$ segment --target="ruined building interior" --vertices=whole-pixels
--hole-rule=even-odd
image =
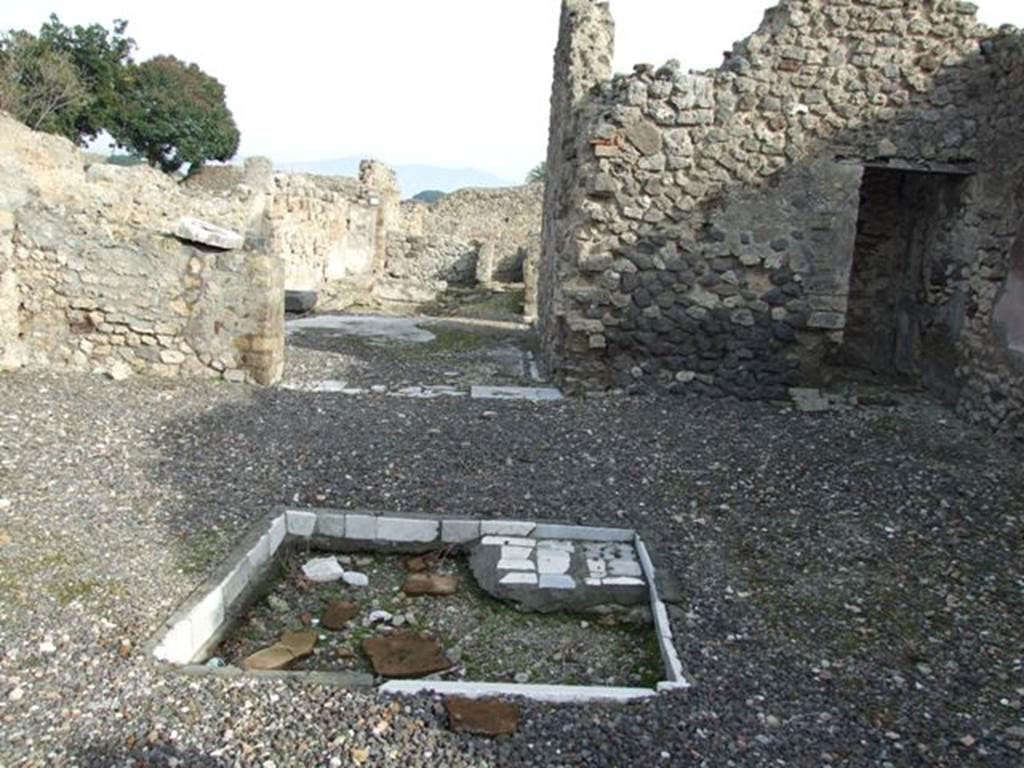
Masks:
[[[900,4],[783,0],[767,12],[759,29],[733,47],[718,70],[686,74],[674,63],[612,75],[614,27],[607,2],[565,0],[552,90],[547,184],[500,190],[466,190],[431,205],[401,201],[393,172],[379,163],[365,162],[358,180],[274,173],[268,162],[252,158],[244,169],[211,169],[177,188],[149,170],[90,166],[68,145],[5,123],[0,265],[0,358],[7,368],[28,364],[90,368],[110,362],[163,375],[190,372],[270,383],[280,377],[283,336],[278,295],[283,288],[318,292],[321,312],[371,301],[416,307],[433,300],[449,286],[526,282],[525,316],[535,317],[546,370],[568,391],[649,389],[746,399],[784,400],[791,386],[825,386],[849,376],[921,386],[995,431],[1020,436],[1024,406],[1020,152],[1024,50],[1019,33],[982,28],[968,3],[915,1]],[[162,239],[186,213],[246,234],[241,262]],[[166,269],[166,294],[153,293],[149,308],[127,307],[130,281]],[[78,210],[74,249],[95,259],[66,258],[57,247],[61,233],[53,210]],[[211,293],[196,287],[223,281],[235,297],[228,307],[204,306]],[[228,275],[242,263],[254,270],[251,295]],[[225,347],[214,327],[237,327],[237,337]],[[132,264],[118,271],[105,263],[109,255]],[[217,317],[238,312],[237,324]],[[154,259],[154,249],[178,254]]]
[[[144,165],[124,168],[0,113],[0,766],[16,766],[597,766],[1024,766],[1024,30],[979,24],[974,5],[956,0],[771,0],[758,29],[732,46],[717,69],[687,72],[677,60],[614,73],[614,1],[560,0],[543,183],[456,191],[430,203],[404,199],[392,167],[366,159],[354,178],[283,172],[262,156],[177,177]],[[333,143],[357,116],[421,130],[421,118],[401,59],[390,82],[379,60],[329,60],[330,76],[266,48],[247,25],[279,23],[327,13],[328,3],[248,9],[244,36],[205,23],[251,80],[261,106],[289,117],[265,82],[352,74],[399,111],[377,114],[344,83],[331,105],[349,113],[317,125]],[[339,15],[414,4],[461,41],[476,35],[464,12],[525,14],[541,2],[377,3],[336,3]],[[503,106],[512,102],[493,66],[451,44],[455,72],[484,76]],[[429,77],[474,115],[485,113],[471,88],[430,60]],[[504,76],[520,78],[529,46],[513,34]],[[699,23],[725,10],[664,0]],[[436,30],[404,25],[437,51]]]

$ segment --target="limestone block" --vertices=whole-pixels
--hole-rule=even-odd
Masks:
[[[442,521],[441,528],[441,538],[444,543],[463,543],[477,539],[481,536],[481,525],[479,521],[471,520],[446,519]]]
[[[174,231],[175,236],[184,241],[197,243],[225,250],[238,250],[244,246],[244,237],[236,232],[195,218],[185,217],[180,220]]]
[[[381,517],[377,519],[376,538],[383,541],[408,542],[420,542],[425,543],[435,541],[439,534],[439,522],[435,520],[409,518]]]

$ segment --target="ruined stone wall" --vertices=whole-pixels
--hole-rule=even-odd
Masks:
[[[371,203],[369,191],[355,179],[287,174],[277,174],[274,179],[274,192],[269,214],[269,249],[284,261],[287,289],[323,291],[328,283],[372,273],[377,249],[377,223],[379,206]]]
[[[487,189],[465,189],[454,192],[433,203],[403,201],[398,226],[389,233],[387,273],[396,277],[410,275],[461,283],[522,282],[525,262],[538,256],[543,196],[543,184],[531,184],[518,187]]]
[[[940,361],[925,358],[919,366],[924,383],[939,382],[929,368],[954,369],[955,395],[975,417],[989,421],[1001,410],[987,394],[1019,387],[1010,369],[993,361],[1006,357],[993,329],[993,302],[1006,277],[1009,249],[1020,222],[1015,196],[1022,159],[1014,149],[1021,137],[1019,38],[980,28],[968,3],[788,0],[769,10],[759,31],[735,47],[721,70],[684,76],[673,62],[660,69],[640,65],[632,74],[603,80],[571,106],[570,85],[576,81],[572,50],[599,61],[610,56],[610,40],[566,19],[591,17],[601,5],[575,0],[565,3],[554,90],[544,248],[540,313],[547,359],[566,380],[595,385],[651,384],[721,396],[781,398],[789,385],[815,381],[828,354],[843,344],[865,166],[968,175],[937,205],[920,250],[930,279],[914,300],[929,306],[916,345],[924,351],[944,345],[956,351]]]
[[[530,282],[536,282],[536,315],[546,366],[571,380],[592,366],[588,358],[589,340],[583,349],[569,349],[580,343],[581,337],[570,338],[570,322],[583,332],[588,318],[573,311],[579,296],[574,282],[576,235],[587,219],[585,186],[582,181],[589,146],[583,125],[586,99],[591,88],[611,76],[614,39],[614,26],[608,4],[586,0],[563,0],[550,106],[549,139],[543,209],[541,254],[535,275],[531,269]],[[574,360],[574,369],[570,372],[567,364],[570,354]],[[593,343],[604,344],[601,334],[596,334]]]
[[[81,154],[64,139],[36,133],[0,114],[0,322],[0,365],[9,368],[32,366],[106,372],[117,377],[135,372],[165,376],[188,375],[219,376],[232,380],[271,383],[280,377],[283,364],[283,275],[280,260],[251,249],[227,252],[187,244],[169,235],[184,215],[196,216],[259,238],[264,200],[258,191],[244,188],[229,196],[187,195],[175,182],[151,169],[95,165],[85,168]]]

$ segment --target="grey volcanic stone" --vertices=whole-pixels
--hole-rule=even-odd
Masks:
[[[563,573],[546,573],[543,564],[537,562],[545,556],[536,549],[545,542],[538,540],[528,558],[535,569],[525,570],[527,556],[524,550],[523,570],[498,569],[505,548],[505,560],[511,559],[508,550],[520,551],[527,548],[517,546],[517,542],[527,540],[514,537],[483,537],[470,548],[470,564],[474,577],[482,589],[496,598],[517,603],[525,609],[538,612],[572,611],[604,613],[617,607],[630,607],[644,603],[647,598],[647,587],[641,576],[635,584],[592,585],[586,582],[590,574],[587,562],[586,547],[616,547],[605,542],[574,542],[567,571]],[[502,583],[509,574],[517,574],[524,580]],[[509,542],[509,546],[488,543],[502,538]],[[636,572],[628,576],[639,576],[639,567]],[[614,573],[613,577],[627,575]],[[530,583],[525,580],[535,576]]]
[[[217,226],[201,220],[189,217],[185,217],[180,220],[174,232],[175,236],[182,240],[205,245],[225,250],[237,250],[242,248],[244,244],[244,237],[240,234],[231,230]]]
[[[285,292],[285,311],[289,313],[305,313],[311,311],[317,305],[318,295],[316,291],[299,291],[289,290]]]

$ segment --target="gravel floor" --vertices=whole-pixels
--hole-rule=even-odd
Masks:
[[[392,632],[391,621],[370,625],[368,619],[373,611],[383,611],[401,618],[401,627],[438,640],[455,664],[451,670],[438,675],[439,679],[480,681],[651,687],[664,676],[654,628],[649,624],[626,625],[609,616],[523,612],[486,594],[476,583],[465,555],[448,558],[435,571],[457,575],[460,584],[455,595],[440,597],[408,597],[400,590],[408,574],[405,565],[408,555],[360,555],[350,567],[368,575],[369,587],[350,587],[341,582],[315,584],[301,578],[301,565],[312,557],[325,555],[299,548],[282,557],[280,572],[268,587],[268,594],[250,607],[215,654],[229,664],[241,666],[246,656],[276,643],[283,632],[311,626],[318,629],[319,639],[312,655],[288,667],[297,670],[374,672],[361,644],[367,638]],[[317,626],[325,608],[332,601],[351,602],[359,606],[359,614],[344,630],[332,631]]]
[[[769,405],[640,397],[533,404],[332,395],[207,383],[111,382],[95,376],[27,373],[0,377],[0,766],[296,765],[509,766],[1021,765],[1024,760],[1024,641],[1021,455],[962,424],[951,414],[922,401],[809,415]],[[633,525],[651,531],[683,590],[683,606],[672,611],[679,649],[695,688],[636,705],[575,707],[525,703],[519,733],[495,741],[451,734],[439,703],[428,696],[399,700],[288,682],[188,678],[163,671],[149,662],[140,647],[255,517],[273,504],[286,503],[543,518]],[[289,359],[300,368],[311,350],[295,348]]]

